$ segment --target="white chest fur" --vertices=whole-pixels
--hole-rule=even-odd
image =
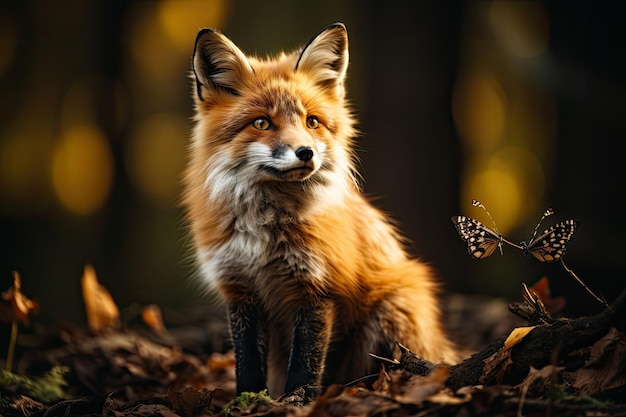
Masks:
[[[282,222],[274,222],[252,225],[240,219],[235,219],[232,234],[223,244],[212,248],[204,248],[199,253],[202,275],[211,288],[217,288],[225,284],[241,285],[256,294],[260,299],[276,301],[276,293],[298,291],[298,287],[306,285],[318,285],[324,277],[324,265],[316,253],[307,246],[301,225],[284,218]]]

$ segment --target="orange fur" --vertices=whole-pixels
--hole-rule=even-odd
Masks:
[[[348,61],[347,34],[342,24],[331,25],[301,50],[267,59],[246,56],[231,41],[217,31],[205,30],[198,35],[194,57],[196,115],[184,183],[184,200],[203,278],[232,306],[253,306],[259,317],[261,362],[267,360],[267,382],[273,394],[280,394],[299,367],[293,350],[299,328],[294,328],[294,317],[307,317],[308,305],[319,314],[310,322],[321,328],[314,338],[321,348],[309,349],[322,360],[321,374],[311,377],[314,383],[346,382],[376,370],[376,364],[368,354],[393,354],[396,340],[429,360],[455,362],[457,355],[441,327],[435,276],[425,263],[409,258],[391,221],[364,198],[358,188],[352,144],[355,134],[354,121],[345,98],[343,85]],[[244,320],[241,328],[235,328],[236,316],[231,323],[231,332],[249,331]],[[309,154],[298,154],[297,149],[309,149]]]

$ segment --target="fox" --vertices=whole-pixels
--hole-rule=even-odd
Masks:
[[[361,178],[357,170],[358,159],[355,151],[356,119],[346,96],[346,80],[349,58],[347,29],[342,22],[329,25],[300,49],[264,57],[246,54],[218,29],[202,28],[196,36],[190,75],[195,109],[183,182],[182,199],[202,287],[217,293],[224,303],[235,356],[236,393],[268,391],[274,397],[301,391],[312,397],[331,384],[349,382],[379,370],[380,365],[370,354],[391,358],[398,354],[398,342],[424,358],[439,363],[454,363],[457,359],[456,348],[444,328],[440,303],[441,286],[431,265],[407,253],[406,240],[390,217],[372,204],[361,190]]]

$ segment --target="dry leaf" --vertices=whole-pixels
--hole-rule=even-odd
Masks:
[[[536,294],[544,305],[547,311],[551,314],[557,314],[564,310],[565,304],[565,298],[561,296],[559,297],[551,297],[551,292],[549,286],[549,279],[545,276],[528,289],[533,293]]]
[[[213,352],[208,359],[208,366],[211,371],[229,371],[235,369],[235,355],[233,349],[225,353]]]
[[[172,407],[176,413],[184,417],[191,417],[195,415],[198,408],[202,407],[202,393],[189,387],[180,392],[176,392],[170,389],[168,389],[167,395],[172,405]]]
[[[411,375],[407,381],[406,380],[402,387],[403,392],[395,397],[398,402],[408,404],[420,404],[429,399],[429,397],[438,393],[444,388],[449,372],[449,367],[443,366],[437,366],[428,376]]]
[[[523,339],[529,332],[533,330],[537,326],[529,326],[527,327],[520,327],[516,328],[510,333],[505,342],[502,349],[509,350]]]
[[[120,326],[119,311],[111,295],[103,286],[99,284],[94,268],[90,265],[86,265],[84,271],[82,278],[82,289],[86,310],[88,325],[93,334],[99,335],[113,329],[118,329]]]
[[[512,362],[510,355],[510,350],[502,349],[494,354],[489,358],[485,360],[485,366],[483,369],[483,373],[479,380],[482,384],[493,379],[499,384],[501,383],[508,367]]]
[[[470,392],[466,390],[465,392],[459,392],[455,395],[448,390],[442,390],[428,397],[428,401],[433,403],[449,405],[453,405],[460,404],[468,402],[473,398]]]
[[[312,405],[312,409],[307,410],[307,407],[295,407],[291,406],[283,410],[273,409],[270,415],[274,416],[297,417],[320,417],[343,416],[387,416],[396,415],[391,411],[400,409],[401,405],[392,399],[380,394],[371,392],[359,387],[351,387],[341,391],[342,386],[338,386],[336,391],[328,395],[326,393],[318,398]]]
[[[571,385],[579,389],[581,394],[588,395],[626,385],[626,339],[623,333],[612,327],[606,335],[592,346],[589,359],[585,363],[584,367],[572,373],[568,378]]]
[[[14,281],[13,286],[6,291],[2,293],[2,298],[11,304],[13,316],[11,321],[17,321],[27,325],[28,323],[28,318],[29,314],[37,311],[39,307],[37,303],[27,298],[21,291],[21,281],[19,273],[14,271],[13,274]]]
[[[142,312],[142,318],[145,323],[154,331],[159,334],[165,334],[166,332],[160,308],[156,305],[153,304],[143,307]]]
[[[528,374],[526,377],[517,387],[523,391],[538,392],[544,392],[546,386],[550,386],[554,385],[557,375],[565,368],[552,365],[548,365],[538,370],[531,366]]]
[[[377,391],[386,395],[390,395],[390,377],[382,363],[380,367],[380,372],[378,378],[373,384],[373,390]]]
[[[483,369],[483,374],[480,379],[481,382],[485,382],[493,378],[499,383],[502,379],[508,367],[512,362],[510,355],[510,349],[518,343],[532,330],[537,326],[516,327],[509,335],[505,341],[502,348],[484,361],[485,365]]]

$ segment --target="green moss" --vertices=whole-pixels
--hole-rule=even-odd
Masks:
[[[246,410],[254,405],[263,404],[270,404],[272,400],[271,396],[268,394],[267,389],[265,389],[257,393],[251,392],[244,392],[242,393],[230,402],[223,408],[222,413],[227,416],[230,415],[232,409],[237,408],[242,410]]]
[[[63,375],[70,371],[68,367],[55,366],[48,372],[40,377],[33,379],[15,374],[5,370],[0,370],[0,391],[4,402],[8,393],[20,393],[42,403],[52,403],[69,397],[64,391],[63,387],[68,386]]]
[[[550,387],[546,390],[546,398],[556,403],[574,403],[583,408],[596,409],[608,409],[614,404],[611,400],[602,400],[586,395],[582,396],[578,394],[567,385],[565,384],[557,384]]]

